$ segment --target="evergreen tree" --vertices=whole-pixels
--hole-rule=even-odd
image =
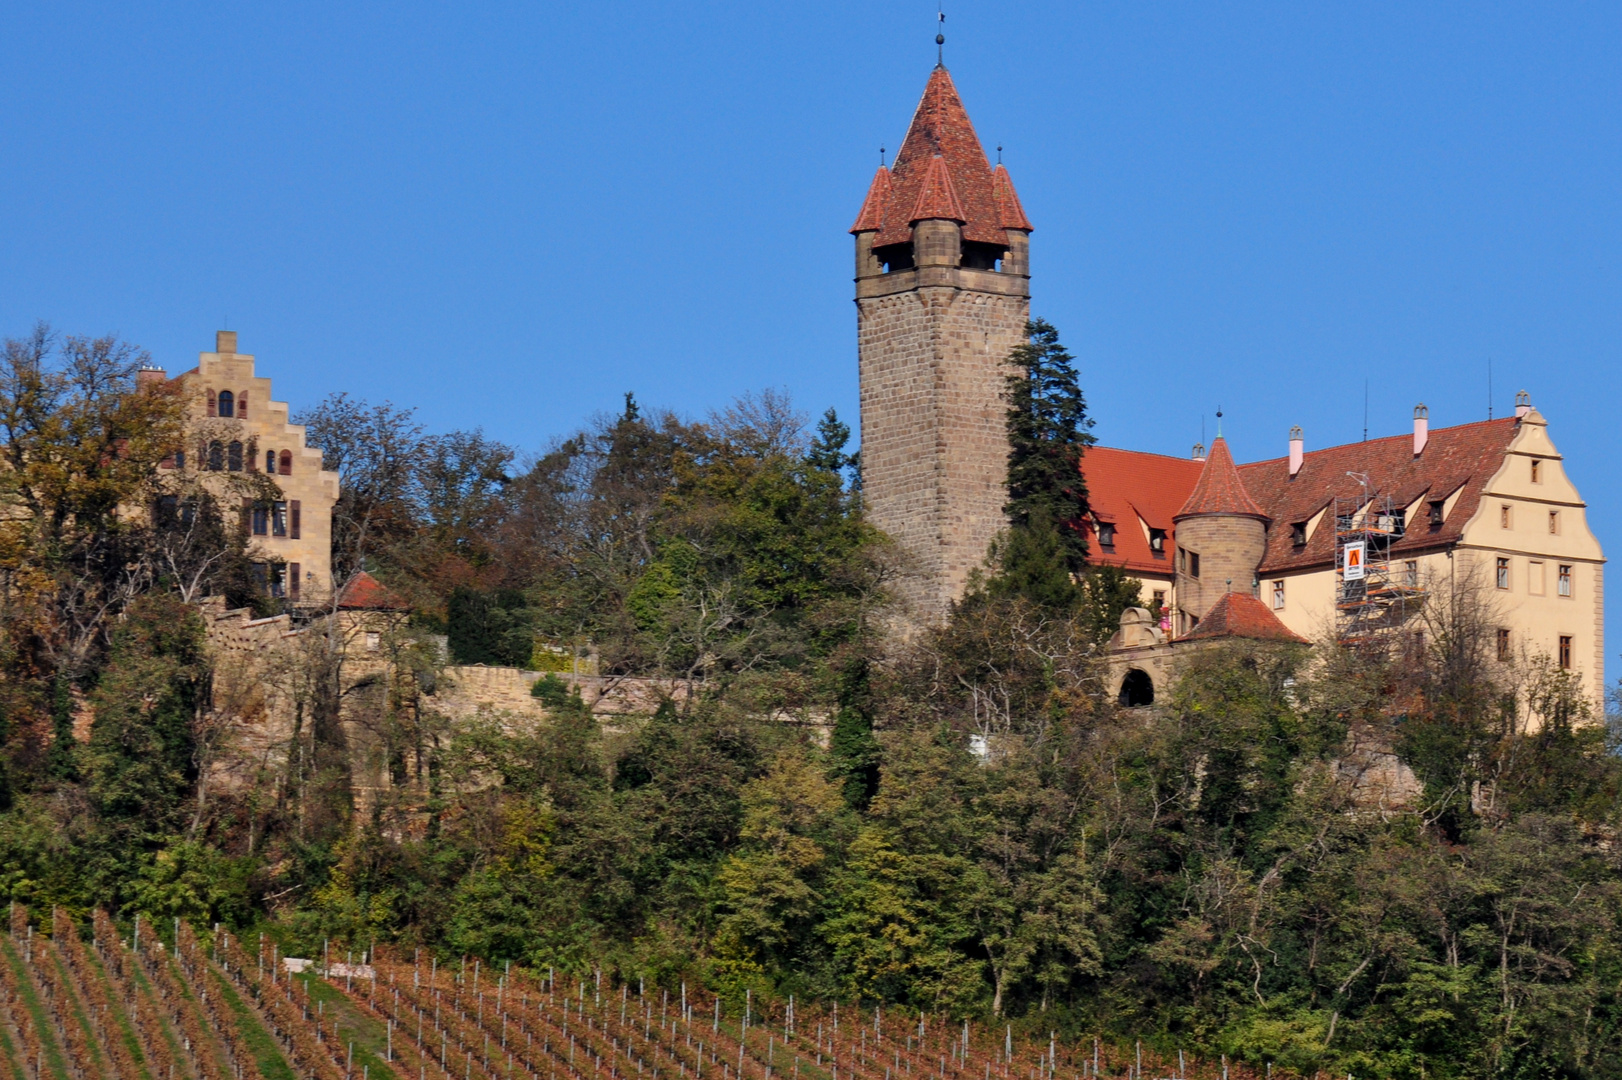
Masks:
[[[843,785],[845,803],[857,809],[865,809],[879,786],[881,749],[873,733],[869,663],[866,655],[859,655],[846,665],[839,677],[838,708],[829,744],[832,778]]]
[[[1006,362],[1013,369],[1006,379],[1007,427],[1010,446],[1007,477],[1008,495],[1005,512],[1013,529],[1054,528],[1065,566],[1072,573],[1079,573],[1087,563],[1088,547],[1080,525],[1088,510],[1087,492],[1080,469],[1083,450],[1095,442],[1071,354],[1060,343],[1057,330],[1042,319],[1027,323],[1028,341],[1012,350]]]
[[[840,421],[834,408],[830,407],[817,425],[817,434],[806,456],[807,463],[813,467],[836,473],[842,473],[845,468],[852,464],[853,456],[845,453],[844,448],[848,443],[851,433],[850,426]]]

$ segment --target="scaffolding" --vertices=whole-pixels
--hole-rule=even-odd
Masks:
[[[1335,499],[1333,509],[1336,534],[1336,576],[1337,636],[1343,645],[1366,645],[1376,643],[1386,632],[1402,626],[1421,609],[1424,597],[1415,562],[1399,560],[1394,571],[1390,550],[1405,532],[1404,509],[1394,505],[1389,495],[1361,496]],[[1354,476],[1366,485],[1367,479]]]

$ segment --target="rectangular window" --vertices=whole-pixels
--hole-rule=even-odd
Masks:
[[[1572,595],[1572,566],[1567,564],[1560,564],[1558,568],[1557,587],[1559,596],[1570,599]]]
[[[1154,590],[1152,604],[1154,609],[1158,611],[1163,610],[1165,606],[1165,600],[1166,594],[1165,590]]]
[[[1445,500],[1435,500],[1428,503],[1428,521],[1432,528],[1438,528],[1443,524],[1445,515]]]
[[[1497,646],[1497,660],[1502,661],[1509,661],[1511,653],[1510,629],[1500,628],[1497,632],[1496,642]]]
[[[1186,549],[1180,546],[1177,548],[1176,565],[1177,572],[1186,573],[1188,562]]]
[[[1531,559],[1528,563],[1528,594],[1538,596],[1545,595],[1545,565],[1543,561]]]
[[[1412,588],[1417,588],[1419,583],[1419,569],[1417,560],[1408,560],[1404,562],[1403,579],[1406,586]]]
[[[1115,544],[1115,526],[1112,524],[1100,522],[1098,526],[1098,533],[1099,543],[1103,548],[1112,550]]]
[[[179,470],[184,470],[186,463],[186,456],[184,450],[179,450],[173,455],[174,467]]]
[[[1530,466],[1530,472],[1531,482],[1536,483],[1541,483],[1541,461],[1538,459],[1532,459]]]
[[[1496,588],[1503,590],[1511,589],[1510,576],[1510,560],[1506,557],[1497,557],[1496,562]]]
[[[1165,552],[1166,533],[1164,529],[1150,528],[1149,533],[1149,543],[1151,551],[1159,557],[1163,557]]]
[[[256,504],[253,509],[252,516],[252,534],[256,536],[267,536],[269,531],[270,509],[268,505],[262,504]]]
[[[368,651],[378,651],[380,647],[380,632],[367,631],[364,636],[365,638],[365,646]]]
[[[293,500],[289,503],[290,513],[290,539],[301,539],[301,500]]]
[[[1548,516],[1548,530],[1550,535],[1559,535],[1560,531],[1560,516],[1558,511],[1549,511]]]
[[[270,596],[279,598],[285,596],[285,568],[283,564],[267,564],[268,580],[268,586],[267,591]]]
[[[1307,542],[1307,522],[1298,522],[1292,524],[1291,529],[1292,542],[1295,547],[1303,547]]]
[[[1274,610],[1285,610],[1285,580],[1275,580],[1272,584],[1272,606]]]
[[[1563,670],[1569,670],[1572,665],[1572,637],[1568,635],[1561,635],[1558,639],[1558,665]]]
[[[1512,528],[1512,507],[1508,504],[1502,504],[1500,507],[1500,526],[1503,530]]]
[[[1196,552],[1189,552],[1189,576],[1196,579],[1200,578],[1200,554]]]
[[[279,537],[287,537],[287,503],[283,501],[277,501],[272,504],[272,535]]]

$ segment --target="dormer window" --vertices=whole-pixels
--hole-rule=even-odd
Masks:
[[[1099,522],[1097,528],[1099,544],[1107,550],[1113,550],[1115,543],[1115,527],[1112,523]]]
[[[1440,528],[1443,523],[1445,515],[1445,500],[1433,500],[1428,503],[1428,521],[1432,529]]]
[[[1298,548],[1306,545],[1308,537],[1307,532],[1307,522],[1296,522],[1291,525],[1291,536],[1293,545]]]
[[[1165,529],[1149,528],[1149,546],[1151,551],[1155,556],[1163,558],[1165,554],[1166,538],[1166,533]]]

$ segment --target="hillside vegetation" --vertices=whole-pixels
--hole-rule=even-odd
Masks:
[[[1615,839],[1622,779],[1610,724],[1545,657],[1497,658],[1486,599],[1466,584],[1430,604],[1422,648],[1381,652],[1230,645],[1202,652],[1151,709],[1120,709],[1107,691],[1098,649],[1136,590],[1090,558],[1069,524],[1086,504],[1071,464],[1087,445],[1084,407],[1056,338],[1038,326],[1026,365],[1052,364],[1039,385],[1016,389],[1011,527],[969,595],[940,628],[895,634],[888,585],[905,564],[860,517],[859,467],[832,412],[810,430],[782,398],[761,395],[694,422],[626,405],[529,460],[475,432],[426,436],[406,411],[333,398],[303,418],[346,478],[334,543],[341,570],[368,569],[416,608],[396,647],[415,658],[417,697],[380,699],[367,715],[393,786],[357,812],[354,769],[334,713],[312,712],[290,746],[210,788],[210,766],[235,754],[193,594],[260,606],[241,540],[206,502],[187,532],[119,512],[151,501],[152,470],[179,435],[176,402],[132,393],[138,353],[113,341],[11,341],[0,377],[0,453],[5,453],[0,660],[0,897],[12,903],[12,933],[0,946],[0,1066],[20,1077],[486,1077],[807,1077],[1071,1080],[1104,1076],[1267,1075],[1270,1070],[1378,1077],[1622,1077],[1622,867]],[[608,727],[558,679],[539,682],[545,718],[448,718],[433,708],[438,634],[459,661],[534,665],[537,643],[593,650],[603,671],[686,680],[693,695]],[[284,956],[373,961],[376,978],[290,976]],[[1419,792],[1401,806],[1379,803],[1363,765],[1409,769]]]

